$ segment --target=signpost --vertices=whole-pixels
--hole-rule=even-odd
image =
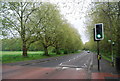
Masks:
[[[97,41],[97,53],[98,65],[98,71],[100,71],[100,63],[101,55],[99,53],[99,41],[103,40],[104,38],[103,25],[103,23],[98,23],[100,24],[95,24],[94,33],[94,41]]]

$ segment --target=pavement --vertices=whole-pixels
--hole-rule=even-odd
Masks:
[[[101,59],[100,62],[100,71],[98,71],[98,65],[97,56],[95,53],[93,56],[94,60],[93,58],[93,65],[91,67],[91,79],[104,79],[104,81],[106,81],[112,79],[116,81],[120,81],[120,75],[116,69],[116,67],[113,67],[110,62],[104,59]]]
[[[103,59],[101,59],[100,64],[100,73],[97,69],[97,61],[96,54],[92,53],[93,52],[88,53],[85,51],[82,52],[77,54],[74,54],[68,55],[57,57],[53,57],[44,59],[28,61],[12,63],[3,64],[2,68],[3,68],[2,76],[3,80],[4,81],[6,79],[39,79],[72,79],[81,80],[79,79],[85,80],[83,79],[92,80],[101,80],[101,79],[105,81],[113,79],[117,81],[120,81],[120,76],[114,66],[113,68],[110,63],[107,61]]]
[[[98,67],[96,66],[98,66],[97,55],[96,54],[92,57],[94,57],[93,61],[92,72],[102,72],[114,74],[119,74],[118,71],[117,72],[115,65],[114,67],[110,64],[112,63],[104,59],[101,59],[100,62],[100,71],[98,71]]]

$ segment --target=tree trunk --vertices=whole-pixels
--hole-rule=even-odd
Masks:
[[[27,49],[26,44],[27,43],[23,42],[23,56],[26,57],[27,57]]]
[[[68,54],[68,49],[65,49],[64,52],[64,54]]]
[[[56,54],[60,55],[59,49],[56,47]]]
[[[46,46],[44,46],[44,54],[45,56],[49,56],[48,51],[48,47]]]

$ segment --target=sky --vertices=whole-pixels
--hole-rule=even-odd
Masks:
[[[66,18],[68,22],[78,30],[81,36],[81,38],[84,44],[86,44],[84,43],[89,41],[88,37],[89,38],[86,33],[86,29],[85,25],[86,19],[85,18],[86,14],[89,9],[90,6],[89,5],[91,4],[91,0],[63,0],[65,1],[61,0],[49,0],[50,2],[58,5],[59,7],[60,13],[64,16],[65,20]]]

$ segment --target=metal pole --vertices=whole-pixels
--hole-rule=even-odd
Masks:
[[[100,71],[100,62],[99,59],[100,61],[99,56],[100,56],[99,53],[99,41],[97,41],[97,53],[98,65],[98,71]]]
[[[110,48],[111,46],[111,50],[110,53],[111,51],[111,56],[112,62],[111,63],[113,67],[114,63],[114,59],[113,61],[114,58],[113,56],[113,52],[112,41],[113,41],[112,38],[112,23],[110,15],[110,5],[108,0],[108,7],[109,11],[108,14],[109,20],[110,32],[110,37],[111,43],[109,44],[111,44]]]
[[[112,43],[112,65],[114,68],[114,60],[113,49],[113,41]]]

